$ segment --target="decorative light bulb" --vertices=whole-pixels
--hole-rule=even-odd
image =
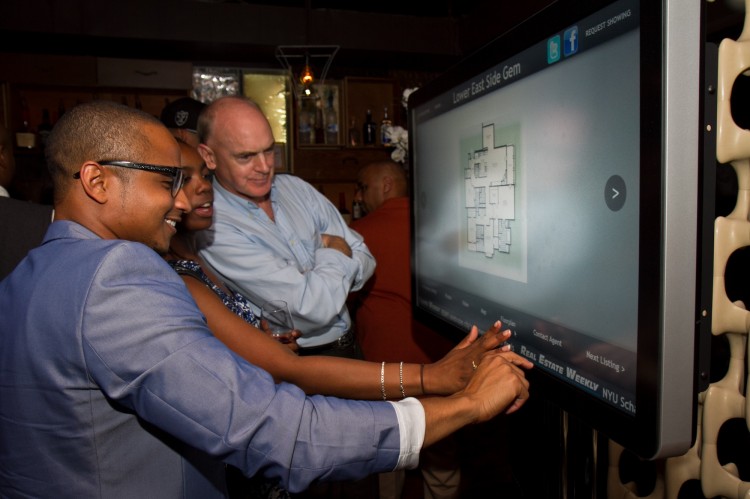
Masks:
[[[300,77],[300,81],[303,85],[307,85],[312,84],[314,79],[312,71],[309,65],[307,64],[306,64],[302,72]]]

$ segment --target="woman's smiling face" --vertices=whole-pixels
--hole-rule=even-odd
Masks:
[[[179,226],[180,230],[192,232],[207,229],[213,224],[213,193],[211,173],[196,149],[185,143],[180,143],[181,164],[185,177],[185,183],[183,190],[192,208],[191,212],[184,215]]]

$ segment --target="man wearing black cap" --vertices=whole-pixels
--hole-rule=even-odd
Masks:
[[[198,116],[206,104],[189,97],[182,97],[166,105],[162,111],[160,120],[170,131],[175,136],[193,147],[197,148],[199,144],[197,132],[197,124]]]

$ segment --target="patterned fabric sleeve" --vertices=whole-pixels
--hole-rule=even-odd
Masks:
[[[177,273],[181,275],[187,275],[201,281],[219,297],[227,308],[247,322],[256,327],[260,327],[259,320],[255,314],[253,309],[257,309],[245,296],[233,289],[227,286],[233,295],[228,294],[209,278],[198,263],[190,260],[169,260],[168,262]]]

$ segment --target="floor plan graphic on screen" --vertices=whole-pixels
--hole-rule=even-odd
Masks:
[[[509,140],[517,140],[518,128],[510,127],[498,135],[507,141],[497,138],[494,124],[490,123],[475,127],[477,134],[461,140],[459,146],[461,161],[457,158],[457,164],[461,165],[464,177],[463,212],[459,259],[459,265],[485,273],[525,282],[526,278],[526,257],[525,232],[523,222],[524,198],[519,192],[522,186],[516,179],[519,164],[516,157],[516,145]]]

